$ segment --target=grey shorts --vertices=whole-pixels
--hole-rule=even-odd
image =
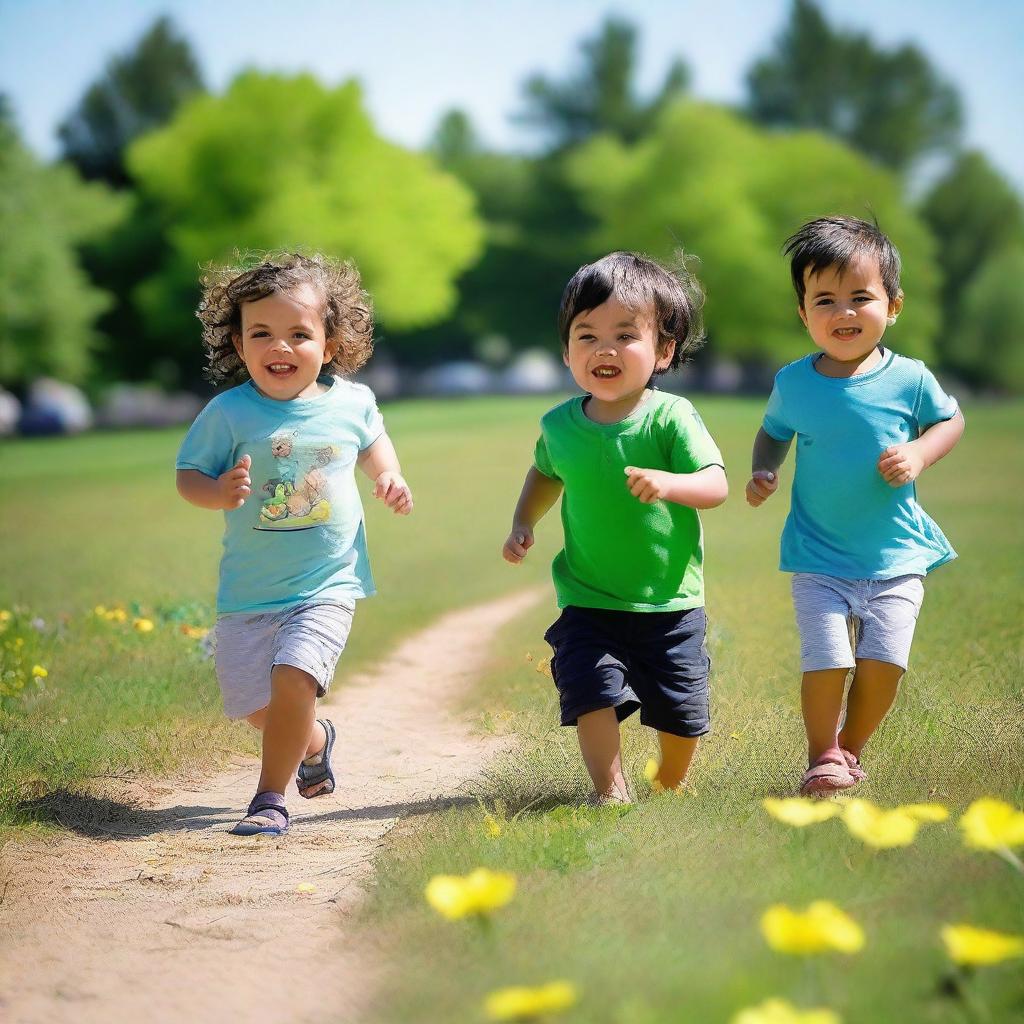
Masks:
[[[801,646],[801,670],[805,672],[839,668],[852,668],[860,658],[892,663],[906,670],[917,620],[923,600],[923,576],[913,574],[885,580],[855,580],[808,573],[794,573],[792,580],[792,592]]]
[[[225,713],[231,718],[242,718],[267,706],[271,695],[271,673],[274,666],[281,664],[295,667],[311,675],[317,681],[317,697],[323,697],[329,689],[338,660],[346,644],[354,613],[353,607],[334,603],[306,603],[283,610],[259,614],[240,613],[220,615],[215,626],[215,663],[222,694]]]

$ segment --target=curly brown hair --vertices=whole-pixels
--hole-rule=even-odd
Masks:
[[[232,335],[241,332],[241,305],[246,302],[256,301],[276,293],[290,293],[308,283],[322,296],[320,313],[327,338],[341,340],[334,358],[324,366],[323,372],[340,376],[352,374],[365,364],[372,353],[373,341],[372,302],[362,287],[359,272],[353,263],[318,254],[307,256],[296,253],[266,253],[259,256],[256,264],[207,268],[201,279],[202,297],[196,314],[203,326],[202,335],[207,360],[206,377],[215,384],[247,379],[247,371],[233,344]]]

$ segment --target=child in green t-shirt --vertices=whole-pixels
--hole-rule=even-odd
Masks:
[[[683,782],[700,736],[708,732],[708,658],[705,641],[702,528],[697,510],[721,505],[729,492],[721,454],[689,400],[650,389],[653,376],[680,365],[702,342],[702,289],[682,261],[674,274],[637,253],[616,252],[578,270],[565,289],[558,318],[564,360],[584,394],[559,405],[541,419],[541,435],[503,549],[504,559],[518,565],[534,542],[533,527],[560,497],[565,546],[552,563],[560,616],[544,636],[553,648],[552,673],[559,693],[562,725],[576,725],[583,758],[594,785],[596,803],[629,802],[621,767],[619,722],[639,708],[642,722],[658,731],[662,757],[655,783],[672,790]]]

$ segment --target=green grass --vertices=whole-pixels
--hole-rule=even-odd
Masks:
[[[871,853],[834,821],[798,833],[768,819],[758,804],[763,795],[791,793],[802,757],[796,640],[786,578],[776,571],[778,537],[787,506],[784,495],[754,513],[740,494],[762,403],[743,399],[696,399],[729,464],[734,496],[705,516],[715,732],[702,744],[687,796],[648,796],[640,775],[652,740],[633,722],[625,728],[627,766],[642,800],[625,814],[579,809],[586,790],[573,732],[555,726],[557,704],[550,679],[536,670],[554,601],[509,625],[495,640],[491,669],[466,704],[482,729],[517,732],[521,745],[492,767],[478,789],[483,804],[507,823],[497,840],[485,834],[482,807],[462,806],[414,818],[391,837],[379,860],[380,882],[364,914],[362,940],[389,966],[376,1020],[425,1022],[480,1019],[479,1000],[494,987],[565,977],[579,985],[583,1001],[565,1020],[630,1024],[726,1021],[739,1008],[779,994],[804,1005],[831,1005],[849,1022],[958,1022],[972,1019],[962,1003],[940,993],[944,962],[936,930],[950,920],[1024,933],[1024,881],[996,857],[964,850],[953,822],[928,826],[910,849]],[[21,824],[34,812],[24,802],[47,791],[78,788],[103,774],[172,772],[252,743],[245,730],[222,721],[211,664],[176,631],[174,616],[210,622],[220,532],[219,517],[186,506],[174,493],[172,463],[180,431],[8,444],[1,460],[19,500],[8,503],[0,539],[0,608],[20,605],[27,652],[50,670],[42,692],[12,701],[0,718],[0,823]],[[935,798],[960,811],[976,794],[992,793],[1024,805],[1024,659],[1020,624],[1024,617],[1024,502],[1021,446],[1024,406],[968,407],[968,432],[954,455],[924,475],[921,496],[962,557],[929,580],[912,663],[895,710],[869,748],[866,795],[884,804]],[[367,502],[371,552],[381,596],[362,605],[339,677],[371,664],[399,638],[450,608],[544,581],[560,534],[556,513],[542,523],[537,547],[519,570],[503,564],[499,551],[546,400],[499,399],[465,402],[413,402],[387,408],[386,416],[416,494],[415,516],[404,521]],[[861,954],[805,966],[767,950],[756,929],[759,913],[774,900],[800,905],[822,895],[834,899],[865,926],[869,944]],[[466,872],[480,863],[517,872],[520,891],[489,932],[438,918],[423,904],[422,887],[435,872]],[[981,971],[970,985],[997,1021],[1018,1019],[1024,1000],[1021,967],[1010,964]],[[143,636],[91,617],[91,607],[120,601],[156,618],[157,630]],[[24,624],[32,614],[47,620],[41,635]]]
[[[494,669],[472,698],[483,728],[518,732],[521,745],[493,768],[479,788],[481,807],[453,808],[405,827],[394,836],[380,863],[380,883],[365,922],[393,969],[384,981],[381,1021],[479,1020],[481,1000],[493,988],[565,978],[579,985],[583,1000],[566,1021],[648,1024],[727,1021],[738,1009],[777,994],[805,1006],[832,1005],[849,1021],[960,1021],[972,1019],[963,1002],[942,994],[947,969],[937,932],[944,922],[965,922],[1024,934],[1024,880],[999,858],[963,849],[955,825],[956,813],[977,795],[994,794],[1024,805],[1024,659],[1020,624],[1024,616],[1024,502],[1018,433],[1024,423],[1021,405],[969,408],[967,436],[954,454],[923,477],[921,496],[962,557],[930,578],[910,671],[895,709],[870,746],[864,795],[884,805],[931,799],[948,803],[955,813],[949,824],[927,826],[909,849],[872,852],[834,821],[801,832],[773,822],[759,806],[763,796],[792,794],[804,752],[798,701],[798,659],[787,578],[776,572],[778,539],[787,504],[785,496],[754,513],[740,495],[758,403],[705,399],[698,404],[732,471],[733,496],[724,507],[704,514],[714,699],[714,731],[702,746],[687,796],[649,796],[641,768],[655,750],[651,735],[631,721],[625,728],[625,761],[642,801],[626,813],[578,809],[588,790],[572,731],[558,728],[552,682],[536,668],[549,652],[540,637],[555,611],[541,608],[508,627],[496,645]],[[770,951],[757,930],[759,915],[773,901],[802,907],[815,898],[832,898],[864,925],[869,941],[862,954],[806,965]],[[469,923],[447,923],[425,906],[422,888],[434,873],[464,873],[481,864],[518,874],[519,894],[486,935]],[[979,972],[967,993],[989,1007],[992,1021],[1017,1020],[1024,1003],[1021,967],[1008,964]],[[500,838],[490,838],[482,824],[485,807],[507,823]],[[554,516],[539,531],[543,540],[560,529]]]

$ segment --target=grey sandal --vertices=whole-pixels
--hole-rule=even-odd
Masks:
[[[325,745],[319,753],[301,762],[298,768],[296,782],[300,795],[308,799],[333,793],[336,782],[331,763],[331,758],[336,737],[335,727],[329,719],[318,720],[323,727],[326,735]],[[317,792],[308,794],[304,791],[319,785],[323,785]]]
[[[228,834],[247,836],[263,834],[282,835],[289,829],[289,815],[283,795],[275,792],[265,792],[256,794],[250,804],[246,814]]]

